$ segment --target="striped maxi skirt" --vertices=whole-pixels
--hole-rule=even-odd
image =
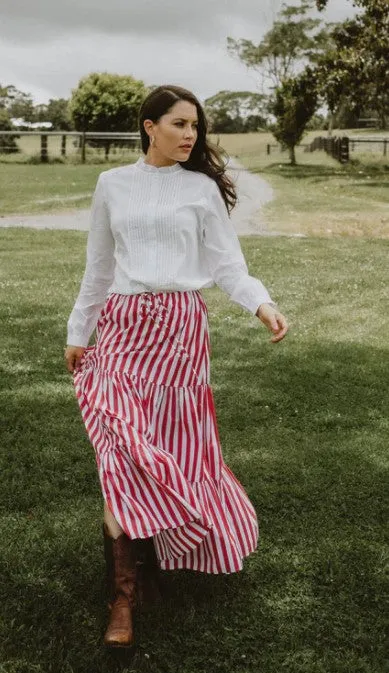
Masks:
[[[232,573],[242,570],[244,558],[256,549],[258,540],[258,523],[255,510],[241,484],[223,460],[218,434],[212,390],[210,386],[210,349],[207,308],[200,292],[196,290],[127,295],[110,293],[96,323],[96,344],[88,347],[74,376],[75,391],[89,438],[94,450],[103,497],[113,515],[126,534],[132,539],[152,536],[160,568],[164,570],[188,569],[209,573]]]

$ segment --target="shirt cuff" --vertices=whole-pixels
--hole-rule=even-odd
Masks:
[[[87,347],[89,342],[89,338],[86,338],[85,335],[80,334],[82,335],[76,333],[71,330],[68,330],[67,339],[67,345],[70,346],[82,347],[86,348]]]
[[[231,296],[231,299],[253,314],[255,315],[260,305],[264,303],[268,303],[275,306],[275,304],[272,300],[269,293],[262,283],[256,278],[248,276],[240,282],[238,284],[235,288]]]

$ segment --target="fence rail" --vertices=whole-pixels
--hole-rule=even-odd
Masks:
[[[373,138],[362,138],[345,136],[341,137],[324,137],[320,136],[315,138],[311,144],[304,151],[311,152],[318,150],[323,150],[341,163],[347,163],[350,159],[350,152],[355,151],[358,144],[368,144],[374,148],[378,145],[382,148],[383,154],[386,158],[388,151],[389,137]]]
[[[267,147],[267,155],[271,155],[273,149],[279,152],[286,152],[288,148],[280,143],[274,144],[269,143],[266,147]],[[307,144],[302,143],[297,145],[298,148],[304,148],[308,146],[308,144]]]
[[[67,139],[68,137],[76,139],[81,159],[81,163],[85,163],[86,159],[86,150],[87,146],[103,148],[105,152],[105,157],[108,161],[110,151],[112,147],[124,146],[136,151],[140,150],[141,144],[140,132],[92,132],[62,131],[14,131],[0,131],[0,153],[9,154],[20,151],[14,141],[21,136],[34,136],[40,138],[40,161],[46,164],[49,160],[48,138],[53,137],[61,137],[61,146],[60,153],[62,157],[66,157],[68,148]]]
[[[368,144],[373,146],[378,145],[382,146],[383,156],[388,156],[389,137],[376,138],[372,139],[366,138],[359,138],[349,137],[350,145],[350,151],[355,151],[358,144]]]

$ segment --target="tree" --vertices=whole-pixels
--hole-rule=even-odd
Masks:
[[[210,123],[211,131],[218,133],[244,133],[250,131],[254,131],[267,126],[267,113],[265,105],[266,97],[260,94],[247,91],[221,91],[213,96],[206,99],[204,103],[206,115]]]
[[[321,19],[313,19],[307,15],[313,6],[312,0],[301,0],[299,5],[289,6],[284,5],[272,27],[265,35],[262,41],[256,46],[252,41],[245,39],[236,40],[230,37],[227,38],[227,49],[230,55],[238,57],[248,68],[252,68],[259,73],[263,91],[281,86],[282,82],[294,76],[304,68],[308,61],[314,60],[325,47],[327,39],[327,32],[322,26]]]
[[[4,136],[0,135],[0,153],[9,154],[19,152],[19,149],[15,140],[15,136]],[[9,131],[13,128],[11,120],[8,112],[5,107],[0,105],[0,131]],[[0,94],[1,97],[1,91]]]
[[[325,99],[332,114],[345,100],[348,107],[356,111],[363,108],[375,110],[380,122],[381,128],[386,128],[389,112],[389,4],[387,0],[355,0],[355,4],[364,10],[353,18],[335,26],[331,33],[332,48],[328,49],[318,60],[317,76]],[[320,10],[327,5],[327,0],[317,0],[317,5]]]
[[[69,101],[60,97],[59,99],[50,99],[48,104],[35,106],[35,111],[36,121],[43,122],[51,122],[53,126],[53,130],[60,130],[69,131],[74,128],[70,114],[69,107]]]
[[[8,111],[10,118],[20,118],[27,122],[34,122],[34,106],[31,94],[20,91],[14,85],[0,86],[0,107],[4,108]]]
[[[272,106],[272,111],[277,120],[272,130],[273,134],[278,141],[289,149],[291,164],[296,165],[295,147],[301,140],[303,136],[307,125],[316,110],[318,97],[317,92],[316,83],[314,79],[313,72],[309,67],[304,72],[298,76],[294,78],[285,79],[280,87],[276,89],[274,102]]]
[[[82,131],[96,131],[129,132],[137,130],[137,118],[138,110],[144,98],[148,92],[143,82],[135,79],[131,76],[124,76],[107,73],[92,73],[80,80],[77,88],[73,90],[69,106],[70,113],[76,129]]]
[[[352,0],[353,4],[367,9],[371,11],[376,11],[381,12],[386,9],[388,4],[387,0]],[[316,5],[320,12],[322,10],[328,5],[329,0],[316,0]]]

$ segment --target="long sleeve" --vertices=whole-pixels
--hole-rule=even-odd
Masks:
[[[203,243],[207,265],[214,282],[235,302],[254,314],[262,303],[274,303],[261,281],[249,275],[247,265],[241,249],[239,240],[228,214],[226,206],[217,184],[213,182],[209,198],[208,207],[203,226]]]
[[[101,174],[98,179],[92,202],[90,220],[90,227],[87,241],[86,266],[79,293],[68,321],[67,345],[87,347],[91,335],[96,326],[98,318],[105,301],[108,290],[113,280],[115,263],[114,256],[114,240],[110,226],[110,221],[105,192],[104,174]]]

